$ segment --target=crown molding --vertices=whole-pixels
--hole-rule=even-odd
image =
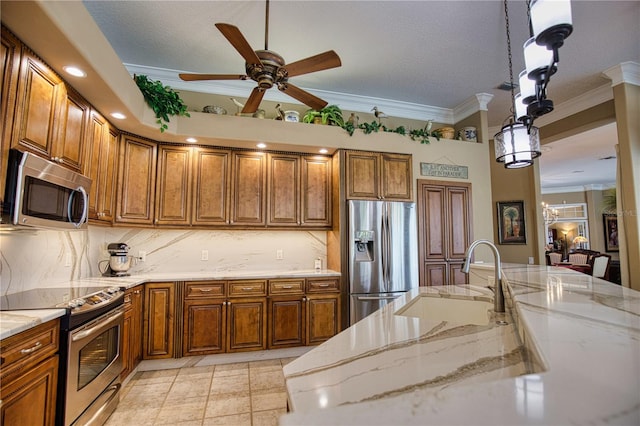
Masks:
[[[611,87],[624,83],[640,86],[640,64],[632,61],[624,62],[607,69],[603,73],[604,76],[612,81],[611,83]]]
[[[549,194],[566,193],[573,193],[577,192],[580,193],[588,191],[600,191],[616,187],[615,182],[610,184],[594,184],[573,186],[557,187],[541,187],[541,195]]]
[[[376,106],[390,116],[425,121],[429,120],[440,123],[449,124],[454,124],[454,110],[426,105],[365,96],[302,88],[315,95],[326,100],[331,104],[338,104],[342,109],[350,111],[371,113],[372,107]],[[245,81],[200,81],[188,82],[181,80],[178,76],[182,71],[124,63],[128,73],[145,75],[154,80],[158,80],[176,90],[195,91],[205,93],[243,98],[248,96],[251,87]],[[303,104],[278,90],[268,90],[263,99],[276,102],[299,104]],[[490,99],[485,100],[489,94],[479,94],[480,98],[475,100],[476,110],[470,113],[476,112],[481,105],[486,105]]]

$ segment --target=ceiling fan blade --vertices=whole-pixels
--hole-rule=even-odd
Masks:
[[[249,77],[246,75],[224,74],[179,74],[179,76],[182,80],[187,81],[212,80],[245,80]]]
[[[266,90],[262,89],[256,86],[251,93],[244,106],[241,112],[244,113],[254,113],[258,108],[264,96]]]
[[[237,27],[229,24],[221,23],[216,23],[215,25],[218,29],[233,46],[238,51],[248,64],[261,64],[261,61],[255,52]]]
[[[329,103],[300,88],[289,83],[285,83],[278,87],[281,91],[303,103],[315,110],[320,110],[325,107]]]
[[[285,65],[289,77],[305,74],[341,66],[341,61],[338,55],[332,50]]]

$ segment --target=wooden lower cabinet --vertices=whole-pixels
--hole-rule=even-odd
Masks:
[[[226,300],[223,298],[206,298],[199,300],[185,300],[183,311],[184,330],[183,343],[183,356],[189,356],[221,353],[225,352],[226,320]]]
[[[0,417],[2,425],[10,426],[17,425],[54,425],[55,418],[59,356],[57,354],[59,346],[59,320],[53,320],[18,334],[2,340],[0,344],[1,361],[0,366]]]
[[[227,347],[230,352],[237,351],[262,350],[267,348],[266,341],[266,327],[267,319],[266,298],[262,297],[246,298],[229,299],[227,304],[228,316],[227,339]]]
[[[123,369],[120,376],[122,380],[132,372],[142,359],[142,347],[143,306],[144,286],[138,286],[130,289],[126,290],[124,304],[125,308],[124,315],[124,323],[121,339],[121,352],[123,363]]]
[[[340,295],[315,295],[308,297],[306,304],[306,314],[307,318],[306,345],[317,345],[327,340],[337,334],[340,330]]]
[[[149,283],[145,284],[144,304],[144,314],[143,359],[155,359],[172,358],[174,355],[175,317],[176,289],[176,283],[172,282],[165,283]]]
[[[275,296],[269,298],[268,315],[268,349],[275,348],[298,346],[304,346],[306,341],[305,310],[306,296]]]

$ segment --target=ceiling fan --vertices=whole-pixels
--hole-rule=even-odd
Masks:
[[[314,109],[319,110],[326,106],[327,102],[304,90],[292,84],[287,80],[291,77],[341,66],[341,61],[338,55],[332,50],[288,64],[284,60],[279,54],[268,49],[269,0],[266,0],[265,35],[265,50],[253,50],[238,28],[234,25],[223,23],[214,24],[245,60],[246,74],[178,74],[181,79],[187,81],[210,80],[245,80],[249,78],[259,83],[251,93],[243,108],[241,113],[252,113],[256,111],[266,91],[275,85],[281,91]]]

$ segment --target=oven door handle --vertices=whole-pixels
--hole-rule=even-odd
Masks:
[[[112,323],[117,321],[124,316],[124,313],[121,311],[116,314],[110,317],[90,328],[85,330],[79,331],[72,335],[72,341],[75,342],[83,339],[90,335],[96,331]]]

